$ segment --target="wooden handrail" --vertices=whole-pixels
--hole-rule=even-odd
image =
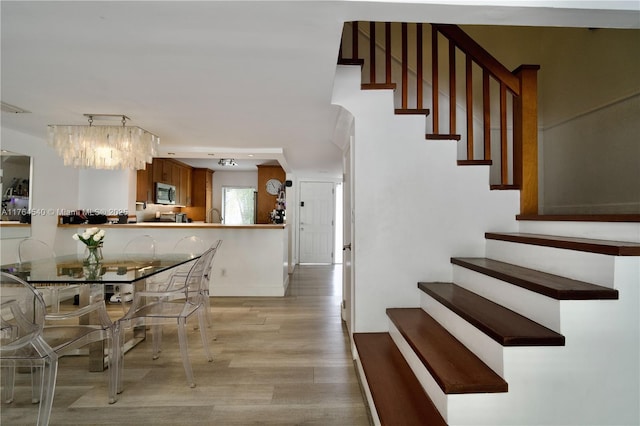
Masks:
[[[493,75],[498,81],[502,81],[514,95],[520,95],[520,89],[519,80],[504,66],[456,25],[432,24],[435,29],[447,38],[455,43],[458,48],[466,54],[472,57],[474,61]]]

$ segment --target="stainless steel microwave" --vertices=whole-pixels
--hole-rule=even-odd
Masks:
[[[174,205],[176,201],[176,190],[175,186],[158,182],[156,182],[155,187],[155,200],[156,204],[161,204]]]

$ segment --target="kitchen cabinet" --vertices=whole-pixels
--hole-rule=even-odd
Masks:
[[[177,191],[178,203],[184,206],[192,206],[192,176],[193,170],[190,166],[182,165],[177,165],[179,184],[175,186],[178,188]],[[174,167],[174,172],[176,169]]]
[[[206,214],[212,209],[213,203],[213,170],[205,168],[194,168],[192,173],[191,192],[192,196],[190,213],[189,217],[195,221],[206,221],[207,219]]]
[[[146,168],[141,170],[137,170],[136,198],[136,201],[151,203],[155,202],[154,197],[155,197],[154,188],[154,178],[152,168],[153,167],[151,163],[147,163]]]
[[[151,203],[155,203],[155,182],[165,183],[176,187],[176,205],[191,206],[192,202],[192,167],[188,165],[172,159],[160,158],[155,158],[151,164],[147,164],[146,170],[137,170],[137,201],[144,201]]]
[[[281,184],[286,180],[286,174],[280,165],[258,165],[258,184],[257,207],[257,224],[267,224],[271,223],[271,211],[277,208],[277,204],[278,194],[270,194],[267,190],[267,183],[271,180],[275,179]]]

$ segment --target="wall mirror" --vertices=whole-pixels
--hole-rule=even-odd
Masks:
[[[0,155],[0,193],[2,194],[1,205],[0,226],[0,239],[17,238],[25,238],[30,236],[30,217],[31,205],[32,160],[30,156],[3,150]]]

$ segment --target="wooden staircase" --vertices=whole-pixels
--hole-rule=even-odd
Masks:
[[[509,376],[492,357],[491,350],[480,349],[478,353],[470,348],[486,345],[486,341],[479,344],[476,334],[482,334],[502,347],[530,347],[524,357],[536,357],[536,347],[549,346],[562,347],[573,338],[543,325],[519,312],[518,295],[513,301],[508,294],[513,289],[552,301],[578,301],[576,303],[598,300],[619,300],[619,291],[612,286],[603,286],[489,258],[451,258],[454,268],[466,271],[453,276],[462,283],[418,282],[424,300],[420,308],[391,308],[386,310],[390,321],[390,333],[355,333],[354,340],[360,361],[364,367],[362,373],[370,389],[379,423],[384,425],[429,424],[419,422],[419,417],[407,420],[396,417],[391,406],[408,404],[410,408],[403,408],[403,412],[418,415],[418,407],[436,406],[444,421],[455,420],[451,424],[473,424],[473,418],[480,424],[491,424],[483,421],[486,417],[467,413],[463,415],[452,413],[452,405],[446,399],[453,394],[474,394],[521,392],[521,388],[509,390]],[[487,233],[486,239],[505,241],[520,246],[534,245],[556,251],[583,252],[605,257],[613,263],[618,256],[640,256],[640,242],[613,241],[552,235]],[[475,292],[469,281],[481,281],[486,276],[494,282],[498,299],[502,298],[501,304]],[[416,379],[422,384],[422,388],[413,391],[412,399],[400,402],[394,395],[402,395]],[[406,365],[389,355],[397,353],[388,346],[391,338],[406,360]],[[599,336],[591,332],[592,345],[596,346]],[[531,383],[527,386],[554,386],[550,383]],[[518,423],[518,419],[503,419],[505,424]],[[465,410],[471,411],[475,404],[469,404]],[[454,419],[472,419],[471,423]],[[407,374],[410,367],[413,377]]]
[[[424,138],[432,140],[461,140],[456,124],[455,77],[449,77],[450,105],[448,131],[439,131],[437,40],[447,38],[450,57],[460,48],[466,56],[466,82],[472,81],[471,62],[483,68],[483,86],[491,77],[500,80],[500,123],[501,155],[492,157],[485,137],[483,158],[473,156],[473,108],[467,108],[463,142],[467,147],[467,158],[457,158],[457,165],[482,167],[508,163],[504,141],[506,137],[504,97],[508,87],[513,94],[513,172],[501,171],[501,180],[490,185],[491,189],[520,190],[520,214],[517,225],[504,218],[480,230],[458,220],[455,224],[478,233],[456,235],[447,212],[428,206],[424,227],[438,236],[447,249],[434,250],[435,241],[425,241],[425,251],[431,254],[450,249],[451,281],[417,282],[416,303],[384,307],[389,331],[353,334],[356,363],[376,425],[427,425],[636,424],[640,419],[637,407],[639,365],[640,257],[640,216],[608,217],[546,217],[537,215],[537,111],[522,106],[536,104],[535,66],[524,66],[510,73],[455,26],[432,25],[433,62],[431,109],[423,107],[420,83],[415,107],[408,107],[406,53],[402,52],[402,82],[392,83],[389,48],[390,23],[385,23],[386,82],[376,82],[375,66],[369,65],[369,83],[359,82],[360,90],[400,90],[402,101],[394,115],[424,115],[434,121]],[[447,188],[463,192],[471,201],[461,209],[491,209],[499,199],[500,210],[510,207],[495,192],[490,196],[478,189],[482,183],[457,169],[445,178],[456,183]],[[383,114],[369,106],[376,98],[370,91],[357,99],[351,86],[341,89],[338,105],[344,105],[358,119],[375,129]],[[362,28],[356,21],[351,28],[352,59],[344,59],[341,50],[339,64],[363,66],[364,61],[358,58],[357,40],[362,38]],[[446,160],[435,155],[445,151],[436,141],[433,148],[411,148],[416,152],[432,155],[421,168],[438,168]],[[407,119],[396,117],[385,124],[399,134],[399,123],[409,125],[412,132],[419,128]],[[434,205],[451,199],[433,190],[433,180],[425,183]],[[406,288],[405,281],[384,286],[377,279],[375,289],[389,295],[389,287]],[[473,240],[466,256],[456,238]],[[429,275],[445,261],[440,258],[424,269]],[[484,234],[484,250],[479,256],[476,243],[488,228],[493,230]],[[432,228],[441,221],[448,232],[444,237]],[[376,23],[370,23],[367,38],[375,41]],[[406,261],[395,256],[395,264],[405,264],[416,268],[416,260]],[[375,260],[381,262],[387,246],[377,251]],[[400,46],[408,46],[405,23]],[[418,52],[421,48],[421,24],[417,24]],[[483,90],[485,118],[490,96]],[[380,275],[386,272],[372,262],[368,265]],[[376,43],[369,42],[370,57],[375,57]],[[412,182],[413,173],[405,175],[403,183]],[[423,81],[422,70],[416,70],[417,81]],[[455,59],[450,59],[450,68],[455,75]],[[413,133],[402,142],[413,144]],[[396,252],[404,248],[394,239]],[[619,222],[614,229],[607,222]],[[394,98],[388,92],[383,100]]]

